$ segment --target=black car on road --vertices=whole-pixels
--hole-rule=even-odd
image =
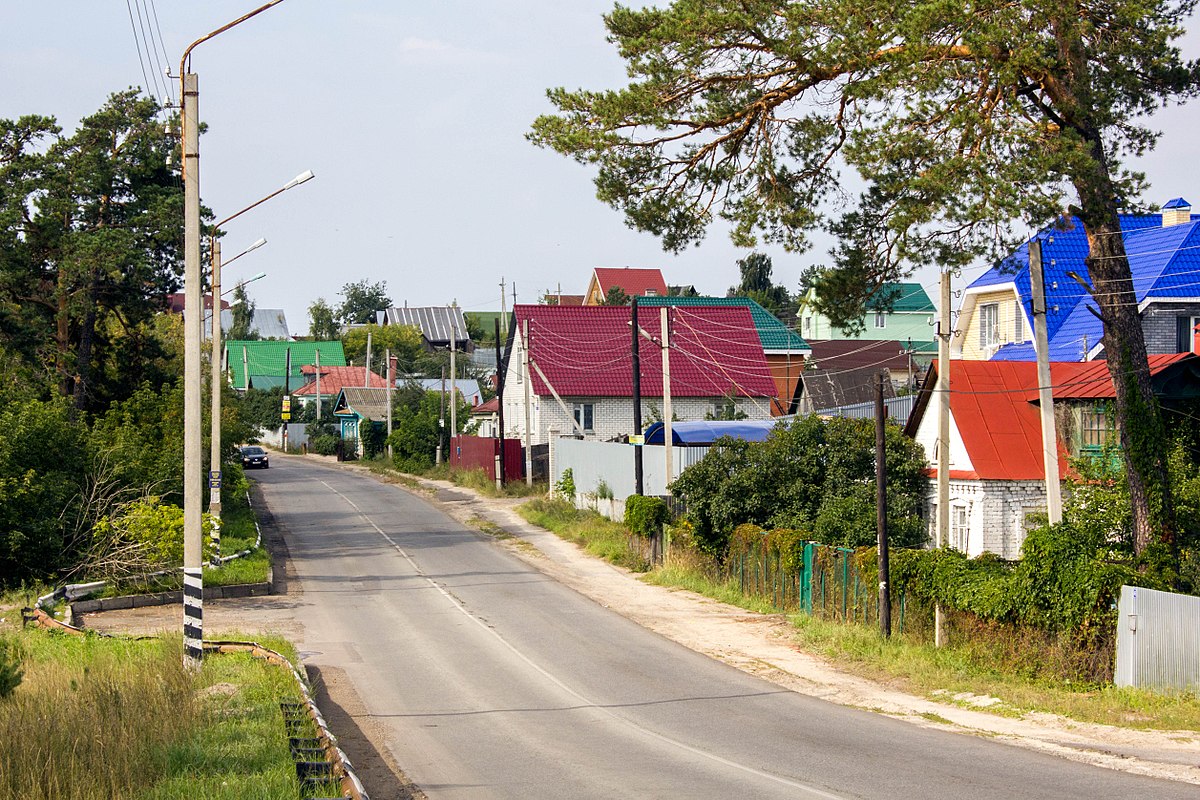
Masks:
[[[254,468],[269,468],[269,456],[267,451],[263,448],[259,446],[244,446],[240,448],[243,467],[247,469]]]

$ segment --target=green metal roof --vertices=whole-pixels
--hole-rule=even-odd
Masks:
[[[748,308],[764,351],[779,351],[806,352],[812,350],[806,341],[753,299],[742,297],[714,297],[647,296],[638,298],[638,306],[743,306]]]
[[[302,385],[301,366],[314,364],[318,350],[322,366],[347,366],[341,341],[286,341],[260,340],[246,341],[232,340],[227,342],[227,364],[233,386],[240,389],[245,386],[245,363],[249,366],[252,387],[261,389],[283,384],[288,349],[291,351],[291,370],[288,376],[291,389]],[[243,347],[245,351],[245,361],[243,357]]]
[[[903,312],[932,313],[936,311],[934,304],[925,289],[920,283],[912,282],[886,283],[881,289],[879,294],[885,296],[894,296],[893,312]],[[871,307],[870,300],[866,306]]]

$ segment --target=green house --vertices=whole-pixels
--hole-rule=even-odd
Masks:
[[[277,387],[299,388],[305,382],[300,369],[306,365],[315,365],[318,352],[321,366],[347,366],[341,341],[298,341],[252,340],[246,341],[232,340],[225,343],[225,359],[227,374],[233,388],[241,390],[251,388],[268,390]],[[290,371],[286,368],[290,350]]]

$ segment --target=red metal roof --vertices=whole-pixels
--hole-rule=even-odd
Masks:
[[[471,414],[491,414],[499,412],[499,397],[493,397],[492,399],[477,405],[471,409]]]
[[[1052,364],[1052,376],[1054,399],[1115,399],[1115,391],[1105,359],[1085,362],[1056,362]],[[1192,353],[1149,355],[1150,375],[1156,375],[1171,365],[1193,357]],[[1036,385],[1031,398],[1036,400]]]
[[[605,295],[614,286],[619,286],[629,297],[646,295],[648,290],[652,290],[659,296],[666,296],[668,291],[660,269],[646,268],[611,268],[595,267],[595,275],[601,294]]]
[[[320,386],[322,395],[336,395],[344,388],[349,387],[363,387],[365,367],[341,366],[322,366]],[[315,367],[311,365],[303,365],[300,370],[305,376],[312,375],[314,379],[292,392],[293,395],[303,396],[316,395]],[[387,384],[385,378],[371,371],[369,387],[374,388],[386,388]]]
[[[528,319],[531,357],[561,397],[632,397],[631,308],[622,306],[561,306],[517,305],[514,309],[519,332]],[[731,393],[748,397],[773,397],[776,389],[749,311],[745,306],[670,308],[670,361],[672,397],[717,397]],[[640,340],[641,392],[644,397],[662,397],[661,348],[660,309],[639,309],[639,325],[656,341]],[[534,391],[540,395],[552,394],[545,381],[531,368]]]

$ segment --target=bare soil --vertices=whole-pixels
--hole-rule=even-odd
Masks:
[[[463,523],[494,535],[517,556],[599,603],[676,642],[793,691],[884,714],[919,725],[992,738],[1099,766],[1200,785],[1200,732],[1140,730],[1085,723],[1042,712],[1005,717],[986,711],[995,698],[947,694],[922,698],[841,671],[824,660],[800,649],[785,617],[753,613],[688,592],[645,584],[627,571],[589,555],[580,548],[524,521],[514,510],[524,499],[493,499],[447,482],[420,479],[415,490],[407,479],[403,485]],[[327,668],[310,674],[318,686],[318,703],[374,799],[422,797],[391,760],[354,690],[338,671]],[[265,535],[276,559],[278,596],[206,602],[204,627],[215,636],[236,635],[245,638],[268,632],[300,639],[300,588],[289,577],[286,544],[262,503],[258,504]],[[85,614],[84,626],[111,632],[140,633],[180,629],[182,609],[174,606]],[[338,465],[361,472],[365,479],[386,480],[355,464]]]

